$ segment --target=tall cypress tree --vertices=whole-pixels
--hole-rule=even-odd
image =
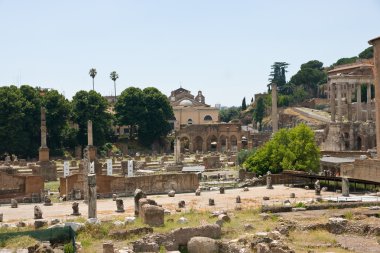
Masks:
[[[242,111],[243,111],[247,109],[246,102],[246,100],[244,96],[242,103]]]

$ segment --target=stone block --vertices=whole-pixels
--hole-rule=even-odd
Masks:
[[[36,221],[35,219],[34,225],[35,229],[41,228],[41,227],[49,225],[48,224],[48,222],[46,220],[42,219],[37,219]]]
[[[114,253],[114,246],[112,242],[107,242],[103,243],[103,253]]]
[[[192,238],[191,238],[187,245],[188,251],[190,253],[218,253],[219,251],[219,247],[217,243],[214,239],[206,237],[194,237]]]
[[[143,205],[141,210],[142,212],[142,219],[145,224],[152,226],[160,226],[164,225],[164,210],[162,207],[146,204],[144,205]]]

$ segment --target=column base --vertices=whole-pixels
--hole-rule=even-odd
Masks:
[[[39,150],[39,161],[41,162],[45,162],[49,161],[49,148],[47,147],[40,147]]]

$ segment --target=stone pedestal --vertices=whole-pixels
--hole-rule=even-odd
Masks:
[[[86,147],[88,148],[88,158],[91,162],[95,160],[96,158],[96,147],[94,146],[90,146]]]
[[[161,207],[147,204],[142,207],[142,219],[144,223],[150,226],[160,226],[164,225],[164,209]]]
[[[48,162],[49,160],[49,148],[45,147],[40,147],[39,150],[39,161],[42,162]]]
[[[124,204],[122,199],[121,198],[117,198],[116,200],[116,204],[117,208],[116,212],[121,212],[119,213],[125,212],[124,208]]]
[[[139,204],[139,200],[146,197],[146,194],[140,189],[136,189],[134,193],[134,197],[135,211],[135,216],[139,216],[139,211],[140,207]]]
[[[50,161],[41,161],[37,163],[37,166],[32,166],[30,167],[32,170],[33,175],[40,176],[46,181],[56,181],[57,179],[57,169],[55,163]]]
[[[82,146],[76,146],[75,149],[75,155],[76,159],[80,160],[81,158],[82,160]]]
[[[42,215],[43,214],[41,208],[39,206],[35,206],[34,209],[34,219],[41,219],[43,218]]]
[[[266,176],[266,189],[273,189],[272,181],[271,178],[271,174],[269,170]]]
[[[73,202],[72,206],[73,212],[71,215],[76,216],[80,216],[81,214],[79,211],[79,203],[77,202]]]

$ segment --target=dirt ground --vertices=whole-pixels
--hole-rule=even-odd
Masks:
[[[248,188],[250,190],[245,192],[241,189],[226,189],[225,194],[220,194],[219,191],[208,191],[202,192],[201,196],[197,196],[193,193],[188,193],[178,194],[174,197],[169,197],[166,195],[150,195],[148,197],[154,200],[165,208],[174,212],[179,201],[184,200],[186,203],[186,209],[190,210],[192,208],[198,210],[232,210],[236,206],[235,202],[236,196],[240,195],[242,202],[242,207],[259,207],[264,203],[269,205],[281,203],[285,200],[289,200],[292,202],[296,202],[309,200],[315,197],[313,190],[307,190],[299,188],[291,188],[280,185],[275,185],[273,190],[267,190],[264,186]],[[4,216],[4,222],[16,222],[20,220],[27,221],[32,221],[34,215],[33,208],[35,204],[24,204],[20,203],[17,209],[11,208],[9,204],[0,206],[0,211]],[[67,202],[55,203],[52,206],[45,206],[42,204],[36,204],[41,207],[43,218],[49,219],[58,218],[65,220],[73,217],[69,215],[72,213],[72,201]],[[121,214],[116,212],[116,203],[110,199],[99,199],[97,202],[97,210],[98,218],[107,220],[108,216],[117,216]],[[134,212],[134,201],[133,197],[123,198],[126,212],[121,215],[125,216],[132,216]],[[79,210],[83,217],[87,217],[88,206],[80,200]],[[209,197],[215,199],[215,206],[208,206]],[[337,195],[331,192],[323,192],[322,197],[333,196]],[[296,199],[289,199],[290,193],[295,193]],[[270,197],[270,201],[263,201],[264,196]]]

